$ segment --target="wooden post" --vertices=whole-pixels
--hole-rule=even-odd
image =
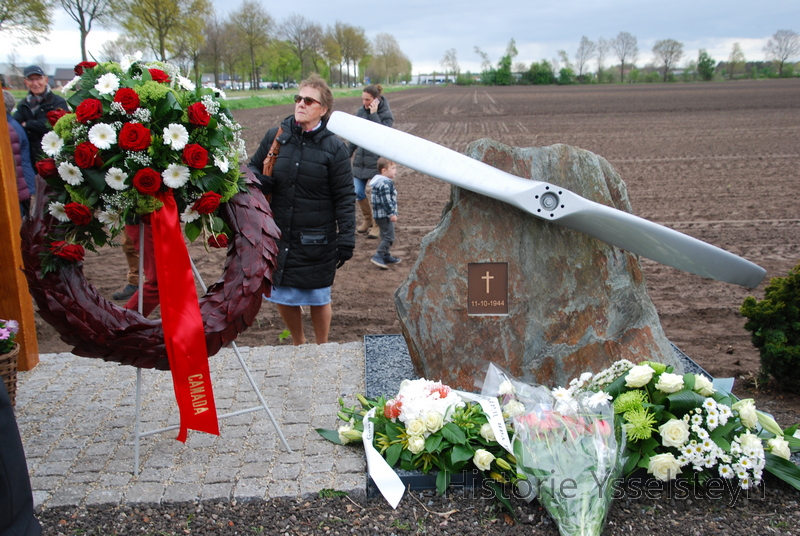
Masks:
[[[0,242],[4,251],[0,256],[0,318],[17,320],[21,326],[17,337],[20,347],[18,362],[18,370],[25,371],[30,370],[38,364],[39,356],[33,306],[26,279],[22,271],[21,239],[20,238],[21,218],[16,180],[16,170],[8,130],[5,107],[0,120],[0,184]]]

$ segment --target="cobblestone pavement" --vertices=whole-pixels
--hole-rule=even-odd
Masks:
[[[220,419],[220,437],[191,431],[185,444],[176,441],[177,430],[141,437],[138,475],[134,476],[134,444],[136,369],[65,353],[40,355],[40,364],[32,371],[19,373],[16,414],[22,436],[37,508],[67,505],[160,503],[209,499],[231,500],[305,496],[327,488],[363,495],[366,483],[363,449],[335,445],[321,438],[313,428],[337,426],[338,397],[344,395],[354,402],[353,393],[364,392],[364,345],[360,343],[238,348],[293,452],[286,452],[271,420],[263,409],[233,350],[226,349],[210,359],[215,397],[219,415],[256,407],[260,410]],[[170,372],[142,370],[141,433],[175,425],[179,421]]]

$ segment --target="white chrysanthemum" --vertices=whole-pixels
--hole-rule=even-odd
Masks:
[[[217,95],[219,98],[225,100],[226,98],[226,93],[221,89],[214,87],[213,90]]]
[[[52,202],[49,207],[49,212],[51,216],[62,222],[66,222],[70,221],[64,210],[64,204],[59,202]]]
[[[600,391],[595,393],[588,398],[587,403],[593,409],[603,405],[609,402],[613,398],[609,394],[604,391]]]
[[[119,78],[115,74],[111,73],[106,73],[99,78],[94,88],[101,94],[112,94],[119,89]]]
[[[195,84],[189,79],[178,74],[177,79],[178,85],[183,89],[189,91],[194,91],[196,88]]]
[[[712,398],[706,398],[703,403],[702,406],[708,410],[716,409],[717,405],[715,400]]]
[[[58,166],[58,173],[65,182],[73,186],[80,185],[83,181],[83,177],[79,168],[71,163],[63,162]]]
[[[188,141],[189,137],[188,130],[182,125],[173,123],[163,129],[163,135],[164,143],[171,146],[173,150],[182,150]]]
[[[180,218],[182,222],[187,223],[194,221],[201,217],[201,214],[195,210],[190,207],[192,206],[187,206],[185,210],[181,215]]]
[[[79,76],[75,76],[72,80],[62,87],[61,92],[65,95],[79,82],[81,77]]]
[[[214,163],[217,168],[219,168],[222,173],[227,173],[229,169],[229,163],[227,159],[223,156],[217,157],[216,155],[214,158]]]
[[[729,465],[720,465],[718,470],[720,475],[722,478],[729,479],[733,478],[734,474],[733,470],[732,469]]]
[[[42,149],[48,156],[53,157],[57,156],[63,148],[64,142],[54,131],[49,131],[42,137]]]
[[[98,220],[105,225],[108,225],[109,227],[116,228],[121,226],[121,218],[120,213],[116,212],[103,211],[98,214]]]
[[[131,66],[135,62],[140,61],[142,57],[142,52],[138,50],[135,54],[131,55],[124,55],[120,61],[120,65],[123,71],[127,71]]]
[[[113,167],[108,170],[105,177],[105,180],[108,185],[115,190],[121,191],[127,189],[125,182],[129,175],[121,169]]]
[[[176,164],[171,164],[162,172],[162,176],[164,184],[169,187],[175,189],[183,187],[188,181],[190,177],[189,168],[185,166]]]
[[[111,145],[116,143],[117,139],[116,133],[113,127],[104,123],[99,123],[90,128],[88,135],[89,141],[99,149],[109,149]]]

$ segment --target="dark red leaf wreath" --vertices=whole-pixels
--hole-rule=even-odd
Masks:
[[[48,197],[46,184],[41,181],[33,216],[24,220],[21,234],[24,269],[30,291],[37,305],[40,316],[58,331],[63,341],[73,346],[74,354],[142,368],[169,369],[161,321],[147,319],[135,311],[124,309],[105,299],[84,277],[82,264],[74,264],[42,276],[40,254],[48,250],[47,237],[59,222],[43,210]],[[232,232],[222,277],[200,298],[200,308],[203,319],[209,356],[214,355],[252,324],[262,304],[262,295],[269,290],[277,252],[277,240],[280,234],[264,196],[255,185],[255,177],[248,171],[248,185],[250,192],[237,194],[228,202],[220,206],[219,215]]]

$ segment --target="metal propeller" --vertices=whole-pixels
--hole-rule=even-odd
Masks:
[[[507,203],[538,217],[581,232],[615,246],[672,267],[709,278],[753,288],[757,286],[766,274],[766,269],[724,250],[674,230],[628,213],[589,200],[556,185],[517,177],[430,141],[336,110],[328,121],[328,129],[361,147],[423,173],[460,187]]]

